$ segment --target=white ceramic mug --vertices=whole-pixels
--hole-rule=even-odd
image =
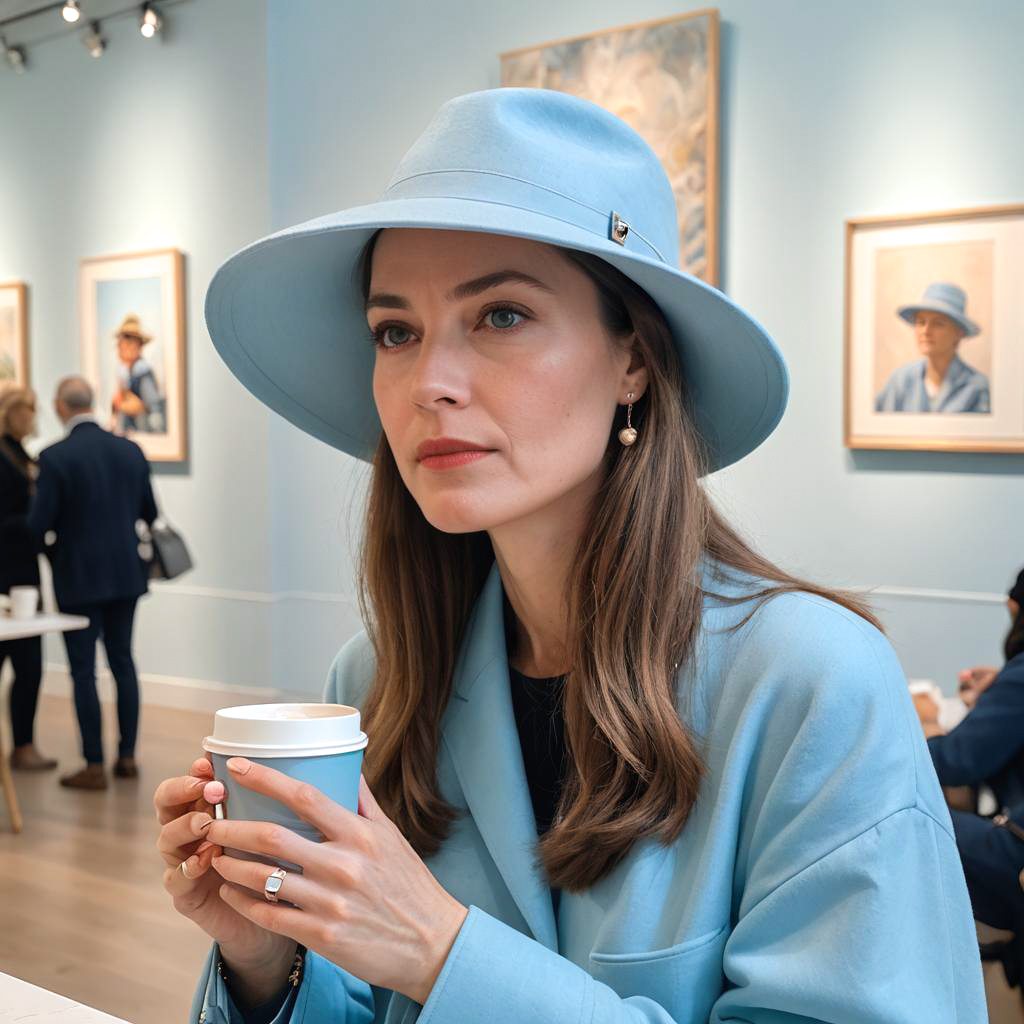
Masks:
[[[39,602],[39,589],[34,586],[13,586],[9,592],[10,614],[13,619],[26,619],[34,617],[37,611]]]

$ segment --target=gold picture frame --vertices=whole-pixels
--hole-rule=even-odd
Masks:
[[[995,206],[851,218],[845,224],[844,381],[844,441],[847,448],[923,451],[1022,453],[1024,449],[1024,299],[1017,283],[1024,264],[1024,205]]]
[[[0,392],[13,387],[31,387],[28,321],[27,287],[24,282],[0,282]]]
[[[83,373],[95,388],[97,417],[104,426],[137,442],[151,462],[174,463],[186,461],[188,449],[184,256],[180,250],[170,248],[84,259],[80,266],[80,312]]]
[[[647,141],[661,161],[675,194],[680,233],[680,267],[710,284],[718,285],[718,182],[720,29],[717,9],[703,9],[682,15],[651,20],[500,53],[502,86],[551,88],[590,100],[624,119]]]

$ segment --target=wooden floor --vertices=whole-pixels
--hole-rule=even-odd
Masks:
[[[64,789],[57,784],[57,773],[14,773],[25,823],[21,835],[12,834],[4,805],[0,804],[0,970],[137,1024],[184,1024],[208,940],[199,930],[175,913],[161,884],[163,865],[154,845],[157,829],[151,796],[159,780],[182,772],[201,751],[199,744],[211,725],[211,715],[150,707],[143,710],[138,754],[142,772],[139,780],[114,780],[106,792],[91,793]],[[82,764],[73,709],[69,700],[44,696],[37,719],[37,746],[61,762],[59,773]],[[104,704],[108,761],[116,751],[112,708]]]
[[[205,936],[174,912],[161,884],[162,863],[154,847],[157,827],[151,801],[154,787],[163,778],[183,772],[199,752],[200,739],[208,733],[212,716],[162,708],[145,708],[138,751],[143,776],[137,781],[118,780],[104,793],[84,793],[60,788],[55,773],[15,775],[26,826],[21,836],[12,835],[4,810],[0,807],[0,970],[137,1024],[185,1024],[194,986],[209,944]],[[61,771],[79,766],[77,729],[70,700],[44,696],[37,720],[37,743],[44,752],[61,760]],[[986,964],[984,973],[992,1024],[1022,1024],[1024,1020],[1018,995],[1007,988],[999,965]],[[108,752],[115,752],[112,707],[104,705]]]

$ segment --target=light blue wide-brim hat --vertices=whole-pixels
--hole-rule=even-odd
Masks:
[[[554,90],[500,88],[463,95],[444,104],[401,162],[381,199],[285,229],[238,252],[217,271],[206,296],[206,318],[213,342],[230,369],[257,398],[304,431],[360,459],[371,460],[382,431],[371,391],[375,358],[356,269],[365,244],[381,228],[430,228],[510,235],[595,254],[647,291],[666,317],[682,362],[688,407],[706,446],[710,470],[730,465],[757,447],[777,425],[784,410],[788,387],[784,360],[764,329],[721,292],[678,269],[678,230],[674,195],[659,160],[642,138],[620,119],[595,104]]]
[[[917,313],[921,311],[938,312],[947,316],[963,329],[966,336],[973,336],[980,333],[980,327],[966,315],[966,295],[963,289],[954,284],[946,282],[937,282],[928,285],[920,302],[900,307],[897,311],[899,316],[907,322],[913,325]]]

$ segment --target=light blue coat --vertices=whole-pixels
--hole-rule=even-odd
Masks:
[[[876,398],[875,412],[940,413],[946,414],[969,413],[991,413],[989,382],[986,376],[968,365],[958,356],[954,356],[934,401],[928,396],[925,386],[926,360],[922,358],[893,371],[885,386]]]
[[[579,1024],[814,1024],[982,1024],[987,1020],[975,928],[949,817],[896,655],[886,640],[864,620],[826,600],[802,593],[775,597],[737,630],[729,632],[751,609],[708,598],[693,671],[681,675],[679,710],[703,745],[707,764],[701,795],[680,838],[668,847],[643,839],[611,873],[584,893],[563,892],[556,922],[549,889],[532,865],[536,831],[509,693],[500,575],[492,569],[469,624],[443,726],[438,778],[444,797],[464,812],[440,851],[426,861],[440,883],[471,909],[425,1005],[370,986],[311,953],[302,984],[277,1019],[297,1024]],[[364,633],[345,644],[330,671],[325,700],[360,705],[373,673],[373,653]],[[215,948],[197,992],[191,1019],[213,1024],[239,1019],[212,966]],[[719,583],[717,593],[738,592]]]

